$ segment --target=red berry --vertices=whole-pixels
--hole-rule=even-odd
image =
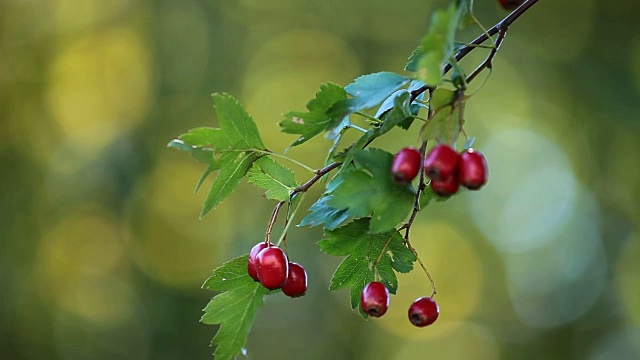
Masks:
[[[259,252],[256,258],[256,268],[258,277],[261,284],[266,288],[272,290],[280,288],[287,280],[289,269],[287,256],[279,247],[267,247]]]
[[[486,183],[488,171],[485,157],[479,152],[472,149],[467,149],[461,153],[458,172],[458,177],[460,184],[471,190],[478,190]]]
[[[405,185],[411,182],[417,175],[419,173],[421,157],[420,153],[416,148],[405,147],[398,152],[395,156],[392,163],[391,171],[394,181],[399,184]]]
[[[371,282],[365,286],[362,292],[360,301],[361,309],[367,314],[374,317],[381,317],[386,313],[389,305],[389,293],[385,285],[380,282]]]
[[[408,311],[408,315],[410,322],[414,325],[419,327],[423,327],[431,324],[435,322],[439,315],[439,308],[437,304],[433,298],[429,297],[421,297],[414,301],[410,307]]]
[[[269,245],[265,242],[260,242],[253,247],[250,252],[248,260],[248,272],[250,276],[255,280],[253,281],[259,281],[258,277],[257,272],[256,264],[255,263],[257,255],[260,251],[267,247]]]
[[[447,179],[442,181],[436,180],[431,180],[430,185],[433,192],[440,196],[445,197],[450,196],[454,194],[458,191],[459,187],[458,177],[456,173]]]
[[[282,292],[286,295],[293,298],[299,297],[305,295],[307,288],[307,275],[305,269],[299,264],[289,262],[289,272],[288,277],[285,283],[282,287]]]
[[[440,144],[435,147],[429,152],[424,161],[424,166],[426,173],[431,179],[440,181],[442,180],[449,179],[455,172],[458,166],[459,156],[455,150],[446,144]]]
[[[523,4],[525,0],[498,0],[501,6],[506,10],[514,10],[518,7]]]

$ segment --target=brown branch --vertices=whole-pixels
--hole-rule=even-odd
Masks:
[[[454,57],[456,61],[460,61],[462,59],[480,45],[487,41],[490,37],[499,33],[503,28],[505,33],[509,26],[539,1],[537,0],[528,0],[495,25],[466,45],[457,52]],[[413,101],[421,94],[431,87],[425,85],[413,91],[412,91],[410,100]],[[447,74],[451,70],[452,66],[450,63],[447,63],[442,70],[443,74]],[[498,46],[496,41],[495,52],[493,49],[494,56]]]
[[[290,192],[290,199],[297,194],[308,191],[313,185],[325,175],[339,166],[343,163],[338,162],[334,162],[322,168],[315,171],[315,175],[310,179],[306,182],[297,187]],[[265,238],[266,243],[270,243],[271,233],[276,220],[282,206],[287,201],[279,201],[276,205],[273,211],[267,227]],[[285,224],[289,221],[289,208],[288,206],[287,214],[287,218]],[[283,240],[287,238],[285,233],[285,237]],[[286,247],[286,241],[285,244]]]

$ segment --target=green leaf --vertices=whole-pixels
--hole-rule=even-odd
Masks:
[[[464,10],[464,6],[459,7],[457,3],[453,2],[447,9],[439,9],[433,12],[427,33],[423,38],[420,46],[423,53],[418,62],[417,74],[419,79],[432,86],[437,86],[441,84],[443,80],[442,69],[454,54],[455,34],[460,22],[461,14]]]
[[[418,71],[420,59],[421,59],[425,52],[421,49],[423,48],[419,46],[412,52],[404,69],[407,71],[414,72]]]
[[[208,212],[214,208],[234,191],[240,181],[250,169],[253,163],[257,160],[259,156],[253,152],[244,152],[239,155],[234,152],[222,157],[234,156],[234,158],[223,166],[219,172],[211,188],[201,211],[200,218],[204,217]]]
[[[462,126],[464,122],[463,115],[465,102],[463,98],[459,102],[457,95],[461,96],[464,94],[440,88],[435,91],[431,100],[431,105],[434,110],[434,114],[422,133],[423,140],[437,139],[439,142],[454,143],[458,138]]]
[[[258,311],[264,304],[264,296],[269,291],[252,279],[248,274],[246,269],[248,258],[247,254],[230,261],[215,269],[212,276],[204,283],[203,288],[215,291],[223,291],[211,300],[205,308],[200,322],[210,325],[220,324],[220,327],[211,344],[216,347],[214,354],[215,360],[229,360],[233,359],[242,352],[247,340],[247,336],[251,328]]]
[[[214,149],[226,149],[231,147],[230,142],[223,130],[219,128],[205,127],[198,127],[190,130],[186,133],[179,136],[179,139],[194,147],[208,147]]]
[[[298,226],[315,226],[323,224],[325,229],[332,230],[336,228],[348,218],[347,210],[343,209],[339,210],[332,207],[327,204],[331,197],[332,196],[323,196],[308,209],[312,212],[302,219],[302,220]]]
[[[256,124],[242,106],[237,99],[227,94],[214,93],[213,100],[221,130],[223,131],[231,146],[235,149],[265,149],[259,134]]]
[[[395,294],[398,286],[396,271],[406,272],[411,270],[416,259],[414,255],[404,244],[404,240],[398,231],[394,229],[383,233],[375,234],[369,233],[370,219],[366,218],[357,220],[337,229],[326,232],[326,238],[318,242],[320,249],[327,254],[337,256],[346,256],[336,270],[331,279],[330,290],[336,290],[344,288],[350,288],[350,296],[352,309],[358,307],[361,292],[366,284],[374,280],[377,274],[381,281],[386,284],[390,292]]]
[[[292,171],[269,157],[265,156],[258,159],[248,172],[247,177],[248,182],[266,190],[265,196],[269,199],[273,199],[281,201],[288,201],[290,192],[297,186],[294,175]]]
[[[400,185],[393,181],[390,171],[393,155],[380,149],[369,149],[353,152],[354,159],[359,169],[340,174],[342,181],[331,194],[326,204],[337,210],[346,209],[349,216],[355,218],[360,218],[368,216],[372,216],[371,225],[369,231],[373,233],[380,233],[390,230],[405,219],[410,212],[413,206],[414,193],[412,187]]]
[[[352,98],[340,101],[333,106],[329,110],[327,114],[331,116],[341,118],[349,114],[377,106],[397,90],[409,81],[406,77],[390,72],[379,72],[358,77],[354,82],[348,85],[345,89],[349,95],[354,96]]]
[[[327,111],[336,103],[347,98],[346,90],[338,85],[331,83],[326,83],[321,86],[314,99],[308,102],[306,106],[308,110],[307,112],[289,112],[283,115],[286,118],[279,123],[282,131],[291,134],[297,134],[302,135],[290,146],[296,146],[301,144],[321,133],[332,129],[340,124],[344,116],[338,117],[327,115]]]

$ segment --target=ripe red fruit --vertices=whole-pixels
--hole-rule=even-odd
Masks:
[[[433,180],[441,181],[446,180],[453,176],[457,168],[459,160],[459,154],[452,148],[445,144],[440,144],[435,147],[429,152],[424,161],[424,167],[427,175]]]
[[[421,157],[420,153],[417,149],[409,147],[405,147],[398,152],[395,156],[392,163],[391,171],[394,181],[401,185],[405,185],[411,182],[417,175],[419,173]]]
[[[458,191],[459,187],[458,177],[456,173],[455,173],[447,179],[442,181],[438,180],[432,179],[430,183],[430,186],[434,193],[440,196],[446,197],[454,194]]]
[[[439,315],[439,308],[437,304],[433,298],[429,297],[421,297],[414,301],[410,307],[408,311],[408,315],[410,322],[414,325],[419,327],[423,327],[431,324],[435,322]]]
[[[260,251],[269,246],[266,242],[260,242],[253,247],[250,252],[248,260],[248,272],[250,276],[255,280],[253,281],[259,281],[257,273],[256,263],[255,265],[257,255]]]
[[[286,295],[293,298],[299,297],[305,295],[307,288],[307,275],[305,269],[300,265],[296,263],[289,263],[289,272],[288,277],[286,281],[282,287],[282,292]]]
[[[514,10],[518,7],[523,4],[525,0],[498,0],[501,6],[506,10]]]
[[[374,317],[381,317],[386,313],[389,305],[389,293],[385,285],[380,282],[371,282],[365,286],[362,292],[360,301],[361,309],[367,314]]]
[[[461,153],[458,171],[458,179],[460,184],[471,190],[478,190],[486,183],[488,171],[485,157],[479,152],[472,149],[467,149]]]
[[[288,259],[285,253],[278,247],[267,247],[259,252],[255,261],[257,273],[260,283],[266,288],[272,290],[280,288],[286,281],[289,271]]]

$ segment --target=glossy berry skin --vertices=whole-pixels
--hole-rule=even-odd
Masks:
[[[460,184],[471,190],[478,190],[487,182],[488,170],[485,157],[479,152],[472,149],[467,149],[461,153],[458,171],[458,180]]]
[[[457,192],[459,188],[459,183],[457,174],[454,173],[454,175],[445,180],[441,181],[437,180],[431,180],[430,185],[431,188],[434,193],[440,196],[445,197],[451,196]]]
[[[385,285],[380,282],[371,282],[366,285],[362,292],[360,301],[361,309],[370,316],[375,317],[381,317],[387,312],[389,304],[389,292]]]
[[[405,185],[411,182],[417,175],[419,173],[421,157],[420,153],[417,149],[409,147],[405,147],[398,152],[395,156],[392,163],[391,171],[394,181],[399,184]]]
[[[426,156],[424,162],[425,173],[433,180],[441,181],[449,179],[456,172],[459,160],[459,154],[452,148],[445,144],[440,144],[433,148]]]
[[[253,281],[259,281],[257,273],[257,268],[255,263],[256,261],[257,254],[269,245],[265,242],[260,242],[253,247],[250,252],[248,262],[248,272],[250,276],[255,280]]]
[[[306,292],[307,288],[307,275],[305,269],[299,264],[289,262],[289,272],[288,277],[285,283],[281,289],[284,294],[290,297],[294,298],[304,296]]]
[[[498,0],[498,1],[502,7],[506,10],[514,10],[518,7],[523,4],[525,0]]]
[[[288,259],[285,253],[278,247],[267,247],[259,252],[256,258],[256,268],[258,277],[261,284],[266,288],[272,290],[280,288],[286,282],[289,271]]]
[[[439,315],[439,307],[433,298],[429,297],[421,297],[414,301],[410,307],[408,311],[408,315],[410,322],[414,325],[418,327],[424,327],[429,325],[435,322]]]

